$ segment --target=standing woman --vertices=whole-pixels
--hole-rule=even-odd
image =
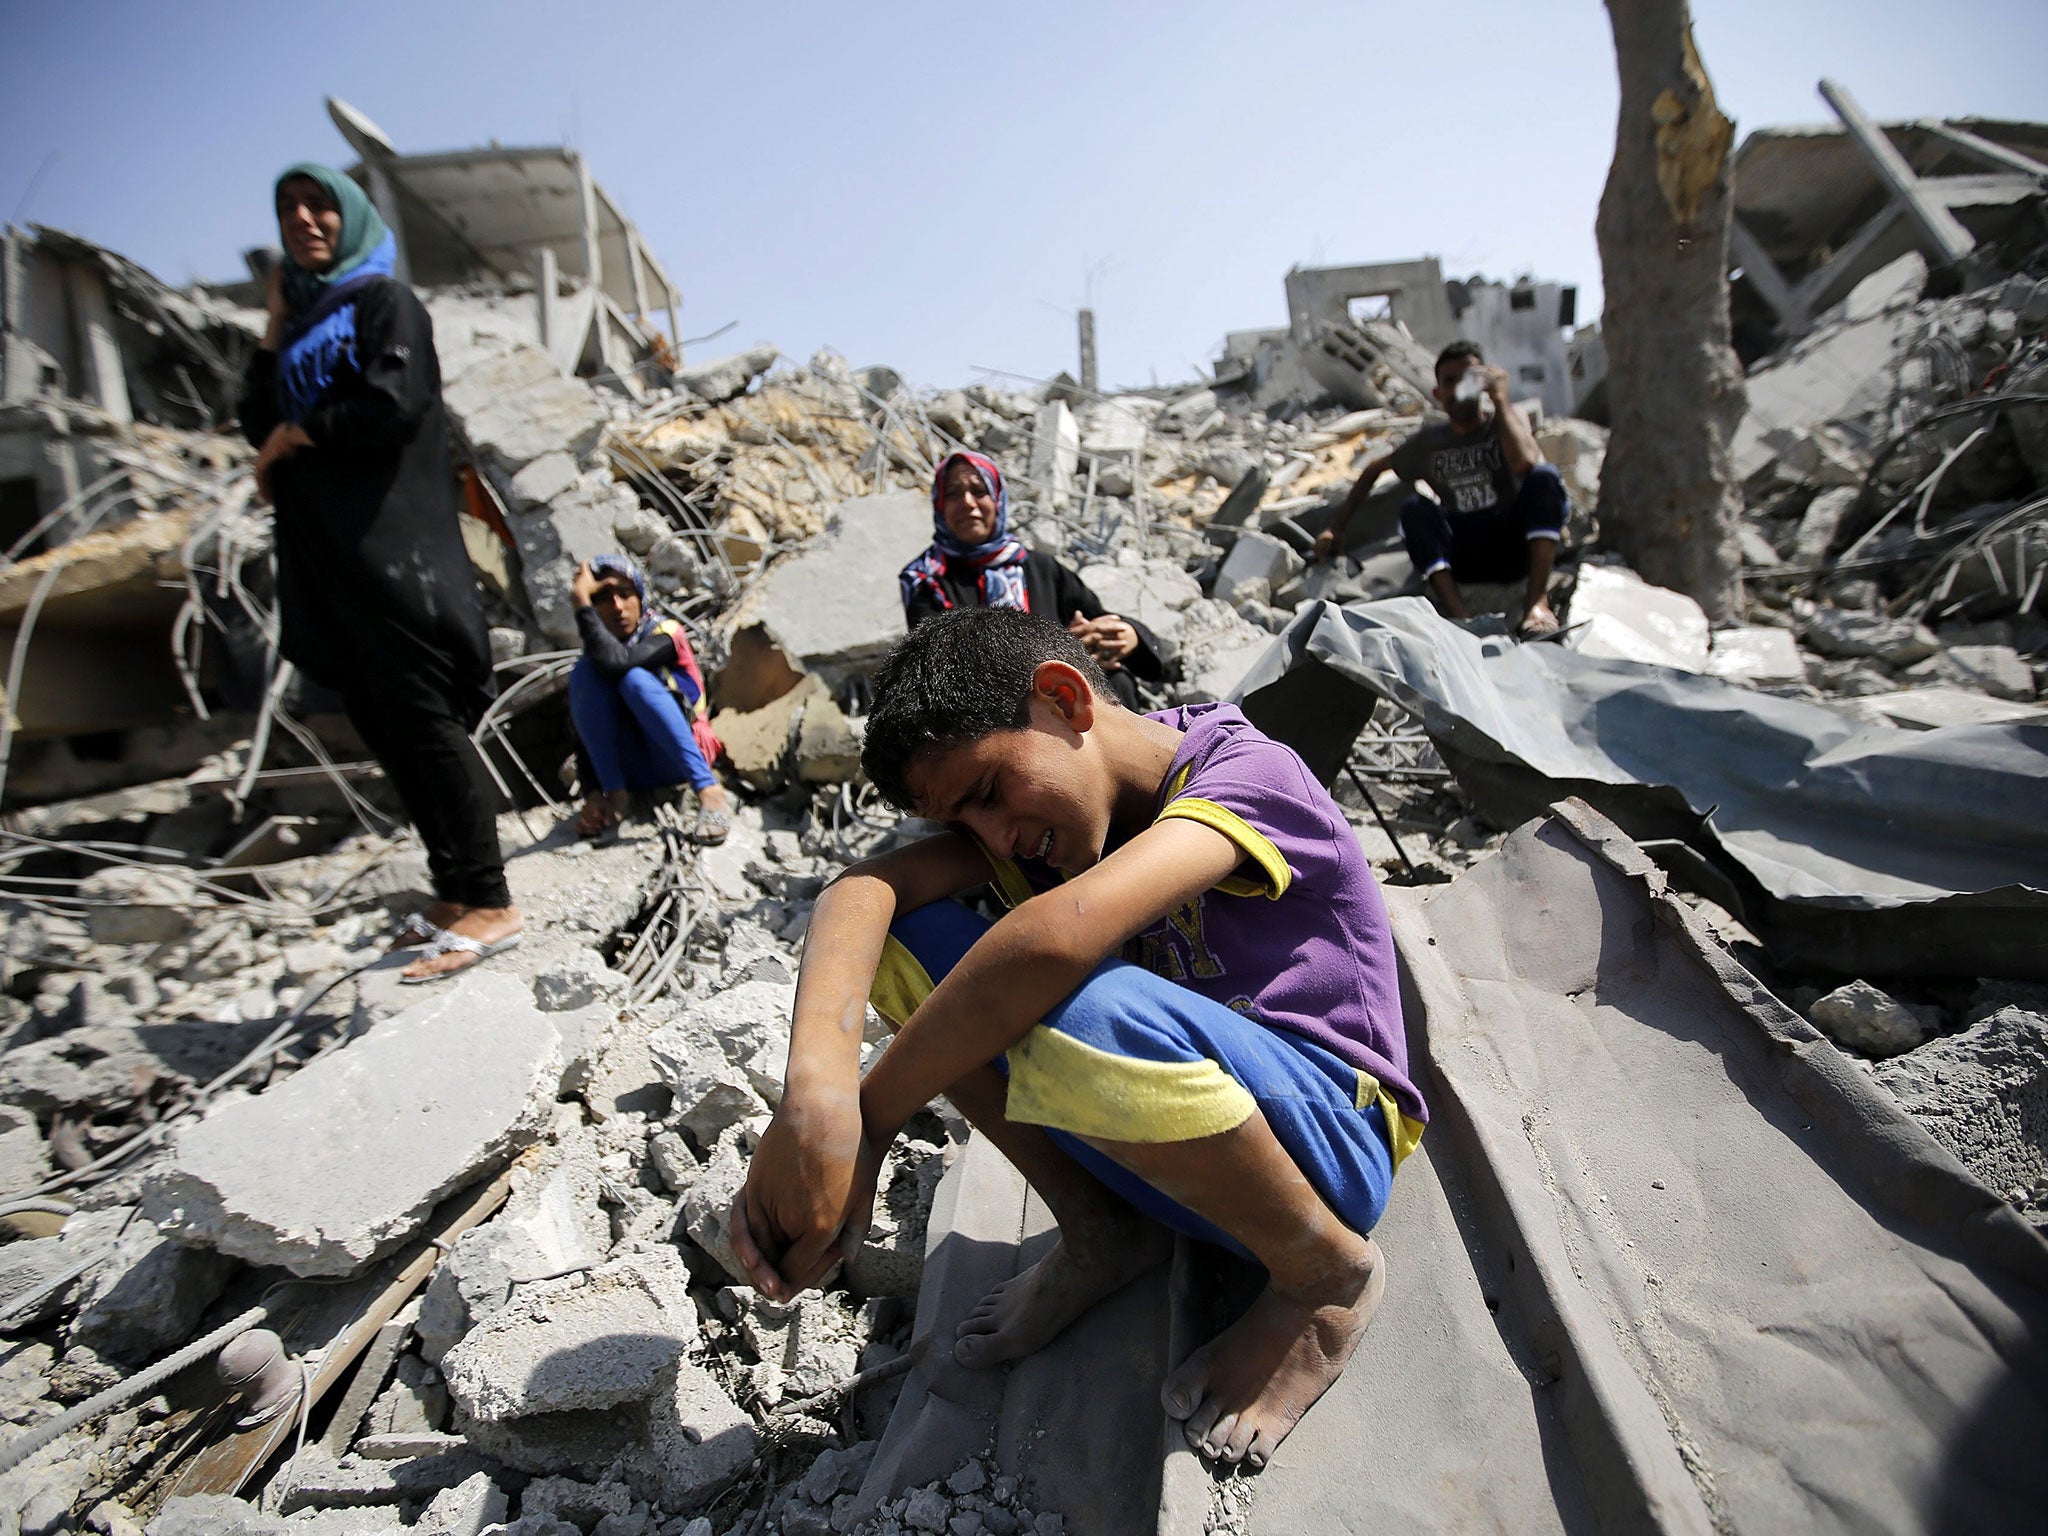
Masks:
[[[469,736],[494,693],[488,636],[472,569],[459,530],[438,364],[429,317],[409,287],[393,278],[396,243],[363,190],[326,166],[300,162],[275,183],[275,209],[285,257],[269,279],[269,329],[246,372],[240,423],[257,453],[257,500],[273,504],[282,653],[302,673],[340,694],[353,723],[382,766],[425,845],[436,901],[402,929],[398,943],[425,943],[403,978],[417,983],[452,974],[516,943],[521,921],[507,886],[496,834],[496,796]]]

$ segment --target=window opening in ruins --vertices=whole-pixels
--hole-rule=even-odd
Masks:
[[[1370,294],[1350,297],[1346,302],[1347,314],[1353,325],[1373,320],[1387,321],[1393,319],[1392,295],[1388,294]]]
[[[1536,293],[1532,287],[1517,287],[1509,291],[1509,308],[1514,311],[1532,310],[1536,303]]]
[[[16,477],[0,480],[0,547],[10,548],[24,537],[40,520],[41,512],[37,481],[32,477]]]

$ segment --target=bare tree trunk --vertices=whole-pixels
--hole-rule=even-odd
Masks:
[[[1602,474],[1599,508],[1603,542],[1617,549],[1646,580],[1689,594],[1719,623],[1740,615],[1739,489],[1731,483],[1730,442],[1747,403],[1743,374],[1730,342],[1727,254],[1732,197],[1732,124],[1721,114],[1693,44],[1687,0],[1607,0],[1621,83],[1617,146],[1595,223],[1606,290],[1602,327],[1608,358],[1611,435]]]

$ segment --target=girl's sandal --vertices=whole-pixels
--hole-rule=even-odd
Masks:
[[[695,823],[690,834],[690,841],[701,846],[716,846],[726,841],[731,831],[732,817],[729,812],[700,806]]]

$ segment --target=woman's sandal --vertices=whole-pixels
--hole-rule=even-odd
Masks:
[[[406,985],[421,985],[439,982],[462,974],[494,956],[518,946],[522,935],[516,932],[495,943],[488,943],[444,930],[415,958],[420,960],[433,959],[449,954],[464,953],[475,957],[467,963],[451,969],[415,976],[400,975],[400,983]]]
[[[422,913],[415,912],[410,915],[388,935],[388,949],[393,952],[416,945],[433,943],[444,931],[426,919]]]
[[[700,846],[714,846],[724,843],[729,836],[733,823],[731,812],[700,806],[695,823],[690,834],[690,841]]]

